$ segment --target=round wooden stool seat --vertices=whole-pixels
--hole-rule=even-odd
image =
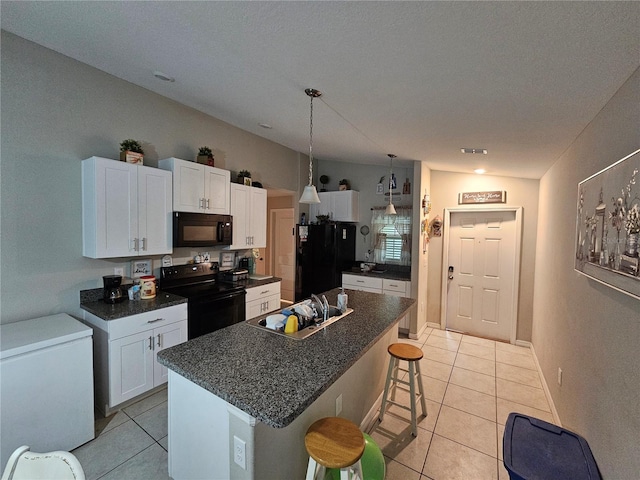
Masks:
[[[305,436],[305,446],[308,453],[318,464],[328,468],[341,469],[353,465],[362,457],[365,447],[365,439],[359,428],[351,421],[338,417],[327,417],[317,421],[310,426]]]
[[[388,346],[388,353],[394,357],[401,360],[410,361],[415,361],[419,360],[423,358],[423,353],[421,349],[409,344],[403,343],[395,343]]]

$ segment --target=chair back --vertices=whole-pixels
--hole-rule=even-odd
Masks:
[[[45,453],[40,453],[30,452],[28,446],[22,446],[15,450],[10,457],[0,480],[85,480],[85,475],[81,465],[75,456],[69,452],[61,451],[56,451]]]

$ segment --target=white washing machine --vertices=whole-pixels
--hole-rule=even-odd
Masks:
[[[69,451],[94,438],[93,366],[92,350],[92,329],[66,314],[58,314],[0,326],[0,470],[4,467],[11,453],[21,445],[29,445],[34,452],[45,452],[57,450]]]

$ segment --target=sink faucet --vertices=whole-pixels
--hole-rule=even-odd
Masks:
[[[322,310],[322,321],[326,321],[328,319],[329,309],[329,305],[327,300],[325,296],[323,294],[322,296],[322,300],[315,295],[316,294],[311,294],[311,297],[316,305]]]

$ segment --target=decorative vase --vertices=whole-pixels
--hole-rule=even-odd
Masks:
[[[619,231],[618,233],[618,238],[615,245],[614,258],[614,267],[615,271],[620,269],[621,259],[620,247],[619,238]]]
[[[143,161],[144,155],[136,152],[128,151],[120,151],[120,160],[124,162],[134,164],[143,165]]]
[[[630,233],[627,238],[626,254],[633,257],[638,256],[638,238],[640,234],[637,232],[633,233]]]

